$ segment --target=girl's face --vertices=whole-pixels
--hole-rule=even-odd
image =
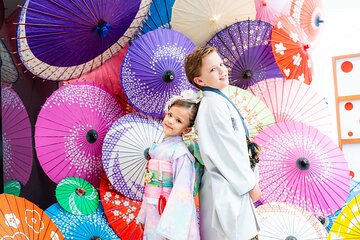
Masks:
[[[194,78],[194,80],[200,87],[206,86],[221,90],[228,86],[229,84],[228,74],[228,70],[226,66],[224,65],[223,61],[217,52],[213,52],[203,58],[202,63],[201,70],[200,68],[201,75],[198,77]]]
[[[190,110],[184,107],[174,105],[167,111],[163,121],[163,130],[165,137],[174,136],[178,136],[187,133],[191,131],[191,127],[189,127],[190,119]]]

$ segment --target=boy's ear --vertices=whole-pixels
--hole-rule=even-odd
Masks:
[[[187,134],[187,133],[191,132],[192,128],[193,127],[190,127],[186,128],[183,132],[183,134]]]
[[[194,82],[198,85],[202,87],[206,85],[205,84],[201,78],[199,77],[195,77],[194,80]]]

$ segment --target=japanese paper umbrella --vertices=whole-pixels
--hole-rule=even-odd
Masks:
[[[31,126],[28,114],[23,103],[20,98],[13,89],[7,87],[1,88],[2,122],[2,134],[4,173],[4,181],[17,180],[24,185],[26,184],[30,176],[33,160],[33,150]]]
[[[86,215],[94,212],[98,208],[99,202],[99,198],[97,190],[88,182],[82,178],[74,177],[67,177],[62,180],[57,184],[56,191],[56,198],[61,207],[70,213],[77,215]]]
[[[321,23],[323,23],[323,0],[303,0],[301,1],[293,0],[291,6],[290,10],[290,14],[301,27],[304,31],[308,37],[311,43],[314,43],[318,38],[321,31]]]
[[[341,150],[331,139],[316,129],[299,122],[291,121],[287,121],[272,125],[259,133],[253,141],[261,146],[263,150],[260,155],[260,160],[258,164],[260,179],[259,184],[264,202],[284,202],[294,204],[303,208],[318,217],[324,217],[331,214],[343,205],[348,194],[349,188],[349,172],[348,165]]]
[[[100,1],[86,0],[82,1],[64,0],[59,1],[37,0],[27,0],[22,9],[19,19],[17,33],[17,43],[18,51],[21,61],[29,71],[40,78],[52,80],[67,80],[72,78],[76,78],[94,69],[116,54],[133,36],[141,24],[142,20],[146,15],[150,4],[150,0],[114,0]]]
[[[88,181],[96,187],[98,187],[100,174],[102,170],[101,161],[101,150],[104,138],[111,125],[120,117],[125,113],[113,95],[104,89],[99,87],[93,83],[79,83],[64,86],[55,91],[46,101],[40,112],[36,123],[35,134],[35,142],[38,158],[42,167],[47,175],[57,184],[65,177],[80,177]]]
[[[19,196],[21,191],[21,185],[19,181],[15,180],[10,180],[12,181],[5,182],[4,185],[4,193],[11,194],[17,196]]]
[[[256,20],[260,20],[273,24],[275,24],[278,18],[282,15],[288,15],[290,9],[291,3],[290,1],[276,0],[255,0],[256,14]]]
[[[271,41],[273,52],[276,62],[283,74],[286,79],[295,79],[305,83],[310,84],[312,80],[313,68],[312,70],[311,47],[310,42],[307,36],[304,31],[301,27],[292,17],[288,16],[281,16],[278,20],[274,27],[272,31]]]
[[[129,49],[122,64],[122,74],[121,81],[123,90],[129,101],[133,105],[135,109],[147,115],[155,117],[160,117],[164,115],[164,109],[165,103],[169,100],[172,95],[179,95],[182,90],[193,89],[192,85],[188,82],[184,72],[183,62],[186,55],[194,50],[195,46],[189,39],[180,33],[169,29],[164,29],[160,28],[149,32],[143,35],[134,42]]]
[[[19,76],[19,74],[11,55],[6,47],[4,42],[2,41],[4,40],[0,40],[0,66],[1,70],[0,72],[1,78],[1,82],[12,83],[16,82]]]
[[[272,25],[263,21],[253,20],[248,20],[239,22],[233,24],[214,35],[207,44],[216,47],[220,56],[224,59],[224,63],[229,69],[229,79],[231,84],[242,88],[246,89],[251,85],[266,78],[283,76],[276,63],[272,52],[270,40],[271,35]]]
[[[359,239],[360,237],[360,195],[358,195],[344,206],[340,213],[336,219],[329,233],[329,239]]]
[[[259,238],[264,240],[271,239],[302,240],[323,240],[327,239],[327,232],[318,219],[314,217],[311,213],[300,207],[292,204],[274,202],[270,203],[267,203],[260,206],[256,209],[261,227],[259,234]]]
[[[144,189],[144,173],[147,162],[148,149],[153,143],[161,141],[163,137],[162,127],[161,122],[157,120],[138,113],[132,113],[124,116],[117,120],[111,127],[105,137],[102,150],[102,157],[103,167],[109,180],[117,191],[118,191],[127,197],[136,200],[141,200]]]
[[[331,135],[331,117],[329,107],[323,96],[320,96],[311,86],[296,80],[287,80],[283,78],[275,78],[273,79],[267,79],[250,86],[248,90],[261,99],[271,111],[273,113],[276,122],[289,121],[294,120],[308,125],[317,128],[323,133],[329,136]]]
[[[101,179],[99,189],[102,206],[103,206],[105,215],[110,225],[116,234],[123,240],[137,240],[143,238],[143,232],[140,227],[136,222],[136,218],[141,208],[142,202],[137,200],[132,200],[126,197],[120,193],[116,191],[107,178],[104,175]]]
[[[227,96],[236,106],[240,112],[245,121],[245,123],[249,131],[250,138],[254,137],[257,134],[267,127],[275,123],[275,120],[273,115],[269,108],[257,97],[248,91],[234,86],[229,86],[223,91]]]
[[[46,239],[64,239],[63,235],[55,224],[45,212],[33,203],[23,198],[8,194],[0,194],[0,223],[1,221],[0,233],[1,239],[16,239],[33,240],[37,239],[41,240]]]
[[[57,203],[55,203],[46,209],[45,213],[46,212],[58,227],[66,239],[91,239],[98,240],[96,239],[107,240],[114,240],[119,239],[110,226],[109,226],[103,211],[103,208],[100,204],[96,211],[88,215],[83,216],[81,215],[74,215],[66,211]]]

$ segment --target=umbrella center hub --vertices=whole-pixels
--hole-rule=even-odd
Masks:
[[[175,75],[173,71],[171,70],[167,70],[163,73],[162,77],[163,81],[167,83],[168,83],[172,82],[175,78]]]
[[[94,236],[89,239],[91,240],[101,240],[101,238],[97,236]]]
[[[85,195],[86,191],[84,188],[78,187],[75,192],[76,192],[77,195],[81,197],[84,195]]]
[[[220,14],[215,14],[217,15],[213,15],[211,18],[210,17],[208,21],[210,25],[214,24],[219,21],[220,17]]]
[[[109,30],[111,29],[111,25],[108,23],[104,21],[100,21],[98,25],[94,28],[93,32],[97,33],[101,38],[105,38],[108,34]]]
[[[86,135],[86,138],[88,142],[92,144],[93,143],[95,143],[98,137],[98,134],[96,130],[92,129],[88,131]]]
[[[297,240],[297,238],[293,236],[288,236],[284,239],[287,240]]]
[[[145,159],[149,160],[150,158],[149,151],[149,147],[144,150],[144,155]]]
[[[297,159],[296,163],[297,167],[301,170],[308,170],[310,166],[310,162],[307,158],[301,157]]]
[[[246,79],[250,79],[252,76],[252,71],[250,70],[245,70],[243,73],[243,78]]]

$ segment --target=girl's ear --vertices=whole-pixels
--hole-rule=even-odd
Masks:
[[[194,80],[194,82],[198,85],[202,87],[206,85],[205,84],[201,78],[199,77],[195,77]]]
[[[187,128],[181,133],[186,134],[190,132],[191,132],[192,128],[193,127],[189,127]]]

